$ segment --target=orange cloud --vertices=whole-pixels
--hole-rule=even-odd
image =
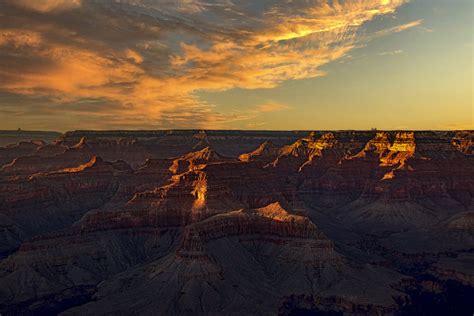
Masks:
[[[11,45],[17,49],[23,46],[38,47],[42,41],[40,33],[23,30],[5,29],[0,32],[0,46]]]
[[[143,62],[143,58],[140,54],[135,51],[131,49],[127,49],[125,52],[126,57],[130,60],[131,60],[135,63],[140,64]]]
[[[107,5],[107,1],[82,6],[81,0],[19,0],[13,6],[44,13],[62,11],[61,16],[29,21],[30,30],[23,27],[27,14],[18,21],[12,18],[12,27],[0,30],[0,49],[6,48],[9,58],[35,64],[18,71],[0,65],[0,89],[11,93],[44,96],[60,102],[72,102],[87,98],[100,99],[118,105],[114,111],[115,125],[125,121],[145,125],[162,120],[181,127],[198,122],[205,127],[218,128],[231,121],[253,119],[261,113],[285,110],[287,106],[273,103],[263,104],[247,114],[233,113],[219,114],[212,105],[195,96],[198,91],[222,91],[234,88],[254,89],[259,88],[272,88],[287,80],[303,79],[324,75],[320,67],[347,54],[351,49],[367,39],[359,36],[357,32],[362,25],[377,16],[393,12],[407,0],[360,0],[304,2],[290,6],[286,1],[262,1],[262,8],[251,12],[239,3],[226,2],[218,5],[211,2],[189,0],[171,1],[159,6],[142,0],[124,1]],[[381,31],[376,36],[397,32],[419,25],[420,20],[394,28]],[[121,34],[128,31],[121,23],[128,23],[128,29],[133,28],[135,33]],[[80,12],[75,14],[68,11],[80,7]],[[77,18],[77,14],[83,14],[83,20]],[[101,7],[94,11],[93,4]],[[116,11],[121,14],[118,20]]]
[[[22,7],[36,11],[44,13],[52,11],[59,11],[72,9],[77,8],[81,6],[81,0],[15,0],[15,4]]]
[[[16,93],[53,95],[64,98],[95,97],[105,97],[116,98],[123,93],[123,89],[114,87],[114,85],[132,80],[144,72],[128,60],[128,54],[123,52],[117,52],[112,59],[101,55],[93,51],[75,49],[67,46],[40,46],[39,48],[29,47],[36,56],[48,60],[49,67],[40,71],[25,72],[10,74],[11,80],[3,85],[3,89]]]
[[[385,29],[378,31],[368,38],[368,39],[372,39],[388,35],[388,34],[397,33],[416,27],[420,26],[422,24],[423,20],[419,19],[421,20],[418,20],[403,24],[393,27],[386,29]]]
[[[264,112],[262,113],[271,112],[276,112],[290,109],[290,107],[286,105],[277,103],[267,103],[259,105],[256,108],[257,112]]]

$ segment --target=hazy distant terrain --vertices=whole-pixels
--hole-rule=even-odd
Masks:
[[[63,134],[48,132],[1,132],[2,144],[21,137],[22,142],[0,148],[0,313],[4,315],[30,314],[99,315],[103,314],[194,315],[471,315],[474,310],[474,131],[232,131],[170,130],[166,131],[76,131]],[[47,142],[36,141],[45,136]]]
[[[61,133],[56,132],[36,131],[26,131],[20,130],[16,131],[6,130],[0,130],[0,146],[4,146],[21,142],[25,141],[40,140],[45,142],[50,143],[61,136]]]

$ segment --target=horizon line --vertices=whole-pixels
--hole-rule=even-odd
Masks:
[[[0,130],[0,133],[8,132],[9,133],[56,133],[61,134],[83,132],[160,132],[175,131],[214,132],[224,131],[245,132],[372,132],[376,131],[397,132],[450,132],[465,131],[474,132],[474,129],[380,129],[376,128],[372,129],[267,129],[210,129],[188,128],[171,128],[169,129],[106,129],[102,130],[98,129],[74,129],[65,131],[49,130],[26,130],[22,129],[18,130],[12,129]]]

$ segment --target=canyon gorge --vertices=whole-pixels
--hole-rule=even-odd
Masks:
[[[170,130],[166,131],[74,131],[56,135],[54,140],[31,139],[0,147],[0,315],[37,314],[89,315],[112,314],[181,315],[410,315],[472,315],[474,288],[474,131],[265,131]]]

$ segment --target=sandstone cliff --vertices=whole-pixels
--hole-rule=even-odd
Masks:
[[[472,289],[472,260],[470,253],[474,247],[473,215],[474,207],[474,164],[472,131],[344,131],[286,132],[198,131],[78,131],[65,133],[57,142],[48,144],[37,141],[0,147],[0,314],[100,314],[121,313],[290,315],[299,312],[365,315],[397,314],[419,304],[420,290],[436,296],[429,304],[442,304],[454,286],[469,294]]]

